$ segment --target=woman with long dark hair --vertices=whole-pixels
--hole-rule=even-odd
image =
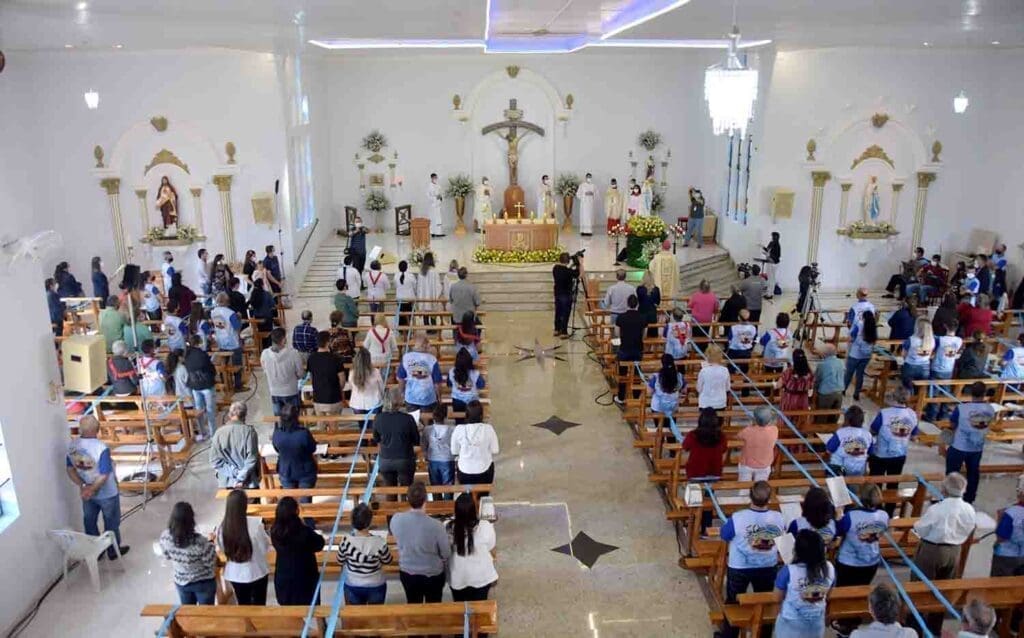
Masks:
[[[810,394],[813,388],[814,378],[804,350],[798,348],[793,351],[792,360],[792,365],[784,371],[776,383],[776,387],[781,389],[781,410],[786,411],[793,411],[808,410]]]
[[[316,553],[322,550],[325,544],[324,538],[315,532],[313,528],[304,524],[299,515],[299,505],[293,497],[284,497],[278,502],[270,535],[273,546],[277,553],[274,579],[276,599],[279,605],[302,605],[319,604],[319,597],[316,593],[316,587],[319,577],[319,571]]]
[[[178,502],[173,506],[167,528],[160,534],[159,545],[164,557],[170,561],[173,568],[174,580],[182,605],[213,605],[216,593],[215,573],[216,551],[210,540],[196,532],[194,510],[188,502]]]
[[[99,304],[101,309],[106,308],[106,303],[109,296],[109,282],[107,276],[103,271],[101,258],[98,256],[94,256],[91,261],[91,278],[93,290],[93,296],[99,298]]]
[[[455,329],[454,339],[457,350],[468,350],[475,362],[479,355],[479,343],[481,339],[480,331],[477,325],[477,319],[475,313],[466,311],[463,315],[459,324]]]
[[[288,489],[293,488],[307,489],[315,487],[317,480],[317,465],[314,457],[316,442],[310,431],[299,422],[299,409],[295,404],[286,403],[280,407],[279,421],[272,434],[272,444],[278,455],[278,477],[282,488]],[[311,497],[302,497],[302,502],[311,502]]]
[[[479,399],[480,392],[485,386],[485,379],[475,367],[473,358],[468,350],[464,349],[457,350],[453,368],[449,371],[447,382],[451,389],[452,411],[464,413],[468,404],[472,401]],[[456,419],[456,424],[465,423],[464,419]]]
[[[83,287],[70,272],[68,262],[62,261],[55,267],[54,278],[58,286],[57,293],[61,298],[68,297],[80,297],[84,296]]]
[[[171,286],[169,290],[165,291],[168,300],[173,299],[177,301],[178,308],[182,310],[191,308],[193,303],[197,298],[194,292],[187,286],[183,282],[181,273],[174,272],[171,276]]]
[[[242,274],[252,283],[252,277],[257,267],[258,260],[256,258],[256,252],[250,249],[246,251],[243,262]]]
[[[496,535],[492,524],[485,520],[479,520],[476,505],[472,496],[467,493],[461,493],[456,500],[454,510],[455,516],[448,526],[452,541],[452,548],[449,569],[449,584],[454,602],[487,600],[490,587],[498,580],[491,553],[496,543]]]
[[[248,304],[251,310],[251,317],[259,320],[258,331],[265,334],[262,340],[262,349],[270,346],[269,332],[273,330],[276,313],[276,305],[273,295],[264,289],[265,283],[263,279],[257,279],[253,284]]]
[[[209,336],[212,332],[212,326],[206,318],[206,312],[201,302],[195,300],[190,307],[188,322],[189,335],[198,335],[202,340],[202,346],[204,350],[208,348],[207,341]]]
[[[223,254],[216,254],[214,258],[210,269],[211,275],[211,285],[212,295],[215,296],[221,292],[227,293],[230,289],[230,283],[234,275],[227,263]]]
[[[405,326],[409,324],[411,317],[407,313],[412,312],[417,295],[417,277],[415,273],[408,272],[408,262],[403,260],[398,263],[398,273],[394,278],[396,300],[399,302],[399,315],[398,326]]]
[[[699,414],[697,428],[688,432],[683,438],[682,449],[688,454],[685,463],[687,479],[692,482],[704,482],[718,480],[721,476],[728,443],[727,438],[721,428],[720,420],[714,408],[701,408]],[[702,512],[701,527],[702,536],[712,521],[710,509]]]
[[[232,585],[238,605],[266,605],[269,568],[267,561],[267,554],[270,547],[270,538],[267,534],[261,516],[247,516],[248,501],[244,490],[236,489],[230,492],[226,500],[224,517],[217,530],[217,547],[223,552],[227,559],[224,569],[224,577]]]
[[[663,422],[668,417],[673,415],[678,406],[681,395],[685,392],[686,384],[684,378],[678,371],[672,354],[664,353],[661,358],[661,368],[658,373],[648,377],[648,386],[652,394],[650,408],[652,412],[664,415]]]
[[[437,311],[441,309],[437,302],[428,300],[439,300],[443,298],[444,286],[441,278],[436,269],[435,259],[432,252],[426,252],[421,263],[419,276],[417,278],[416,296],[419,301],[417,306],[424,311]],[[437,323],[438,316],[424,316],[424,325],[433,325]]]
[[[850,344],[846,360],[846,367],[844,383],[844,392],[849,386],[851,381],[856,377],[853,399],[859,401],[866,369],[871,359],[873,348],[878,338],[877,326],[875,313],[867,309],[861,316],[861,321],[855,324],[850,331]]]
[[[782,598],[782,603],[775,626],[775,635],[790,638],[822,638],[825,634],[825,617],[828,591],[835,585],[835,568],[826,558],[824,545],[819,535],[813,531],[804,529],[795,534],[794,555],[792,562],[780,569],[774,585]]]
[[[835,507],[832,503],[828,493],[820,487],[810,487],[806,493],[801,506],[802,516],[792,521],[787,531],[795,536],[801,530],[808,529],[818,534],[827,549],[834,541],[836,537]]]

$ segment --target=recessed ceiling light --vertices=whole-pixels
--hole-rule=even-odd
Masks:
[[[1000,45],[1000,41],[996,40],[998,41],[992,41],[991,44],[996,46]]]
[[[117,44],[113,45],[115,49],[122,49],[124,45],[122,44]]]
[[[87,2],[78,2],[75,6],[76,10],[81,11],[88,9],[88,5],[89,6]]]
[[[923,42],[923,46],[928,47],[930,46],[930,43],[926,41],[927,42]]]
[[[66,44],[65,43],[64,48],[69,49],[73,48],[73,45],[71,44]]]

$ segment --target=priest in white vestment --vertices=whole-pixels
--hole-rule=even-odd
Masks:
[[[604,208],[606,215],[606,226],[609,233],[621,223],[624,202],[622,193],[618,189],[617,184],[617,180],[613,178],[610,182],[610,185],[605,194],[604,201]]]
[[[438,237],[443,236],[442,213],[442,203],[443,199],[441,186],[437,183],[438,178],[436,173],[431,173],[427,193],[428,199],[430,203],[431,237]]]
[[[476,186],[474,196],[474,221],[475,231],[480,232],[483,228],[485,223],[492,215],[492,211],[491,188],[487,177],[483,177],[480,184]]]
[[[536,216],[539,218],[555,218],[556,206],[548,175],[542,175],[542,181],[537,200]]]
[[[580,201],[580,220],[579,224],[581,236],[590,236],[593,234],[594,212],[594,206],[596,195],[596,188],[592,182],[592,173],[587,173],[585,177],[585,181],[579,185],[576,192],[576,196]]]
[[[649,265],[649,270],[654,280],[654,284],[660,289],[663,301],[673,299],[679,292],[679,282],[680,278],[679,265],[676,257],[671,251],[671,243],[668,239],[662,243],[661,250],[652,259]]]

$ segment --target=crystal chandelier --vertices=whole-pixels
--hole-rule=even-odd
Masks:
[[[87,109],[93,110],[97,109],[99,104],[99,94],[95,90],[91,89],[83,95]]]
[[[966,110],[969,104],[969,100],[965,92],[961,90],[958,95],[953,98],[953,106],[955,114],[963,114]]]
[[[727,58],[724,64],[710,66],[705,73],[705,95],[712,120],[714,135],[731,134],[738,131],[741,137],[745,136],[747,127],[754,115],[753,111],[758,89],[758,70],[746,68],[740,61],[737,54],[737,47],[740,36],[739,28],[734,25],[730,37]]]

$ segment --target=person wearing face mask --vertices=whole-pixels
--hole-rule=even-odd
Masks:
[[[688,246],[691,240],[695,235],[697,242],[697,247],[702,249],[703,243],[703,225],[705,210],[705,202],[701,191],[691,187],[689,192],[690,198],[690,208],[689,215],[684,243],[684,247]]]
[[[639,185],[635,184],[635,180],[631,180],[631,184],[627,207],[627,221],[639,213],[641,206],[641,189]]]
[[[918,270],[917,277],[917,282],[906,285],[906,293],[908,297],[917,294],[921,304],[925,305],[928,298],[940,292],[946,279],[947,271],[941,264],[941,255],[935,254],[927,265]]]
[[[363,225],[361,217],[357,216],[354,219],[354,231],[349,235],[348,246],[348,253],[352,260],[352,265],[361,275],[364,269],[366,260],[366,237],[367,231]]]
[[[163,290],[165,295],[168,294],[173,284],[172,278],[176,271],[173,265],[173,255],[170,251],[166,251],[162,254],[164,260],[161,269],[163,280]]]
[[[551,187],[548,175],[543,175],[541,179],[541,186],[538,195],[536,214],[538,218],[555,218],[556,206]]]
[[[484,224],[493,215],[491,195],[492,192],[488,177],[484,176],[480,184],[476,186],[474,197],[474,232],[481,232]]]
[[[443,198],[441,186],[438,183],[438,177],[436,173],[431,173],[427,191],[427,195],[429,202],[430,211],[429,216],[431,221],[430,230],[432,237],[443,237],[442,204]]]
[[[623,195],[619,190],[617,184],[617,179],[611,179],[609,187],[605,194],[604,204],[606,216],[606,227],[609,234],[620,225],[623,209]]]
[[[588,237],[593,235],[594,204],[596,195],[596,189],[593,183],[592,174],[588,172],[585,176],[585,181],[577,187],[576,196],[581,201],[580,216],[580,235]]]
[[[966,297],[969,304],[973,306],[976,305],[977,297],[981,290],[981,283],[978,277],[976,268],[972,265],[967,268],[965,277],[961,286],[962,296]]]

